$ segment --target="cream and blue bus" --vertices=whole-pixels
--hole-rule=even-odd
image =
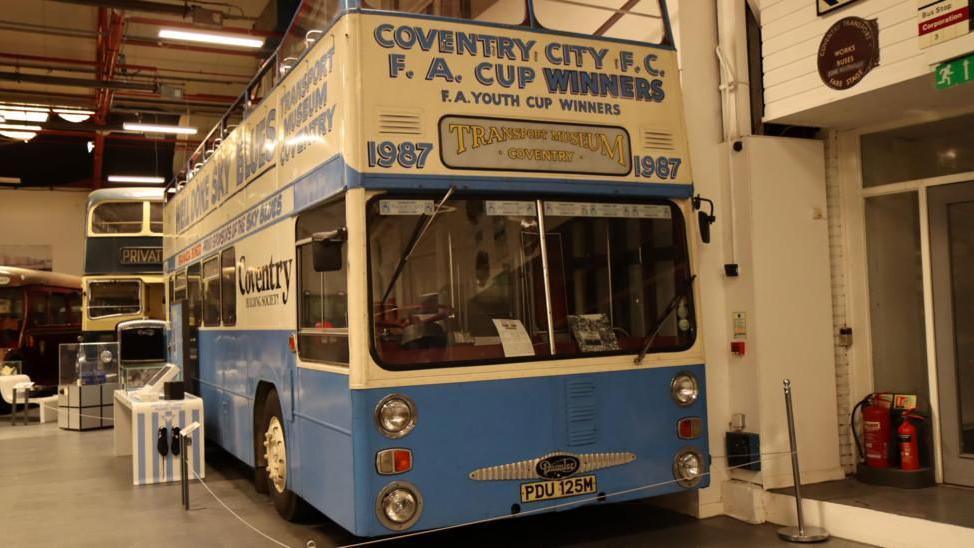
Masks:
[[[88,199],[85,220],[85,245],[84,256],[82,336],[87,342],[105,342],[115,340],[117,323],[138,319],[166,319],[165,285],[162,273],[163,188],[106,188],[91,192]]]
[[[170,318],[193,332],[176,338],[176,354],[194,357],[185,377],[205,401],[206,436],[255,469],[255,481],[285,518],[294,518],[310,505],[358,536],[378,536],[579,504],[602,504],[695,489],[708,485],[705,366],[694,272],[696,243],[703,235],[693,218],[692,181],[676,55],[663,2],[645,0],[616,8],[595,0],[505,0],[437,1],[346,0],[303,3],[284,42],[190,161],[185,175],[166,190],[164,255],[166,278],[176,291]]]

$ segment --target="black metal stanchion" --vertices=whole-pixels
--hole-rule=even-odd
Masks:
[[[783,384],[787,414],[794,485],[794,495],[796,502],[797,519],[798,523],[797,527],[784,527],[778,530],[778,536],[786,541],[800,543],[810,543],[826,541],[830,535],[825,529],[817,527],[805,527],[802,505],[800,474],[792,399],[791,384],[789,379],[784,379]]]
[[[187,512],[190,508],[189,483],[190,468],[189,463],[189,456],[191,452],[192,442],[192,435],[200,426],[198,422],[194,422],[180,432],[181,444],[180,468],[182,504]]]

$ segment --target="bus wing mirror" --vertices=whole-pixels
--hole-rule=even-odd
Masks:
[[[333,231],[314,233],[312,236],[312,243],[313,264],[315,272],[329,272],[340,271],[343,267],[343,261],[342,252],[346,237],[347,232],[345,228],[341,228]]]
[[[712,200],[705,198],[698,194],[692,198],[692,208],[698,212],[698,222],[700,237],[704,244],[709,244],[711,240],[711,234],[710,229],[716,218],[714,214],[714,204]],[[702,206],[706,203],[709,207],[709,212],[702,211]]]
[[[699,231],[702,242],[706,244],[709,244],[711,240],[710,228],[712,223],[711,216],[704,212],[699,210],[698,215]]]

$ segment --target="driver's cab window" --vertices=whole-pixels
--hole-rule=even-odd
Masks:
[[[345,201],[341,199],[306,212],[298,218],[296,227],[298,283],[298,353],[301,360],[348,365],[347,266],[347,246],[342,246],[342,265],[340,270],[319,273],[314,267],[312,238],[314,234],[345,228]]]

